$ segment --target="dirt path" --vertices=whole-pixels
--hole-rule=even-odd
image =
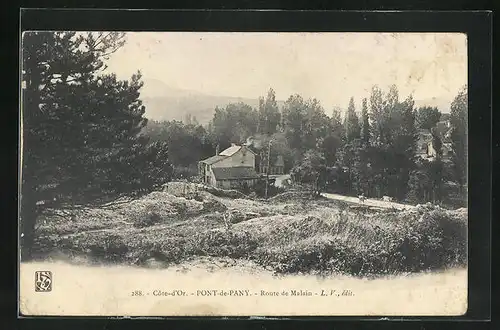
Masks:
[[[329,193],[322,193],[321,195],[329,199],[342,201],[359,205],[366,206],[389,209],[406,210],[415,208],[415,206],[411,205],[404,204],[384,201],[372,199],[367,199],[363,202],[360,201],[359,198]]]

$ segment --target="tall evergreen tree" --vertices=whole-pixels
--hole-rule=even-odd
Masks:
[[[386,122],[384,114],[385,102],[383,98],[383,94],[381,89],[373,85],[370,98],[370,118],[373,122],[372,129],[372,138],[374,145],[379,146],[383,145],[385,143],[384,139],[386,128]]]
[[[361,137],[361,128],[359,123],[359,119],[357,115],[355,110],[354,99],[355,98],[351,97],[345,118],[344,123],[346,134],[346,142],[350,142]]]
[[[339,108],[334,108],[332,112],[331,123],[331,127],[333,134],[333,135],[337,137],[343,141],[345,140],[345,128],[342,121],[342,110]]]
[[[170,171],[165,144],[148,145],[148,139],[140,134],[147,120],[143,117],[145,109],[139,97],[142,85],[140,73],[133,76],[130,81],[118,81],[114,75],[103,75],[104,61],[110,54],[123,45],[125,35],[121,33],[32,32],[25,32],[22,39],[22,77],[25,87],[22,93],[22,166],[21,205],[22,259],[30,259],[32,251],[37,217],[44,208],[52,205],[47,203],[40,205],[38,201],[52,201],[52,204],[90,202],[106,197],[117,196],[122,194],[143,191],[169,178]],[[159,177],[146,177],[155,172],[154,166],[161,166],[163,171]]]
[[[289,144],[292,149],[298,150],[302,150],[302,142],[303,132],[306,128],[306,104],[304,100],[300,95],[296,94],[297,95],[291,95],[285,102],[283,108],[283,112],[285,128],[285,135]]]
[[[361,138],[363,142],[366,145],[368,145],[370,141],[370,127],[368,111],[367,103],[367,99],[363,97],[362,104],[362,119],[361,134]]]
[[[436,158],[441,159],[443,152],[442,148],[443,144],[440,136],[436,129],[431,129],[432,139],[432,146],[436,153]]]
[[[275,91],[271,88],[268,93],[265,99],[261,97],[259,100],[259,123],[258,125],[259,129],[259,133],[269,135],[274,134],[279,126],[281,120],[280,116],[281,117],[275,95]]]

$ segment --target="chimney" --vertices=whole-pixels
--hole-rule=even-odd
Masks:
[[[216,149],[216,155],[219,155],[220,150],[220,146],[221,145],[217,144]]]
[[[231,147],[233,147],[237,145],[235,143],[231,143]]]

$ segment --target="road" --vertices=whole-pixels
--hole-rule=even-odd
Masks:
[[[373,199],[367,199],[362,203],[357,197],[353,197],[335,194],[329,193],[321,193],[322,196],[329,199],[342,201],[355,204],[366,206],[370,206],[374,207],[390,209],[394,208],[399,210],[410,209],[416,208],[414,207],[416,206],[404,204]]]

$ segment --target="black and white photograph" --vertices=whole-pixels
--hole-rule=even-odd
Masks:
[[[467,35],[462,33],[288,32],[195,32],[25,31],[21,36],[20,175],[19,195],[20,313],[26,315],[93,316],[190,316],[287,315],[292,316],[461,315],[467,311],[468,224],[468,106]]]

